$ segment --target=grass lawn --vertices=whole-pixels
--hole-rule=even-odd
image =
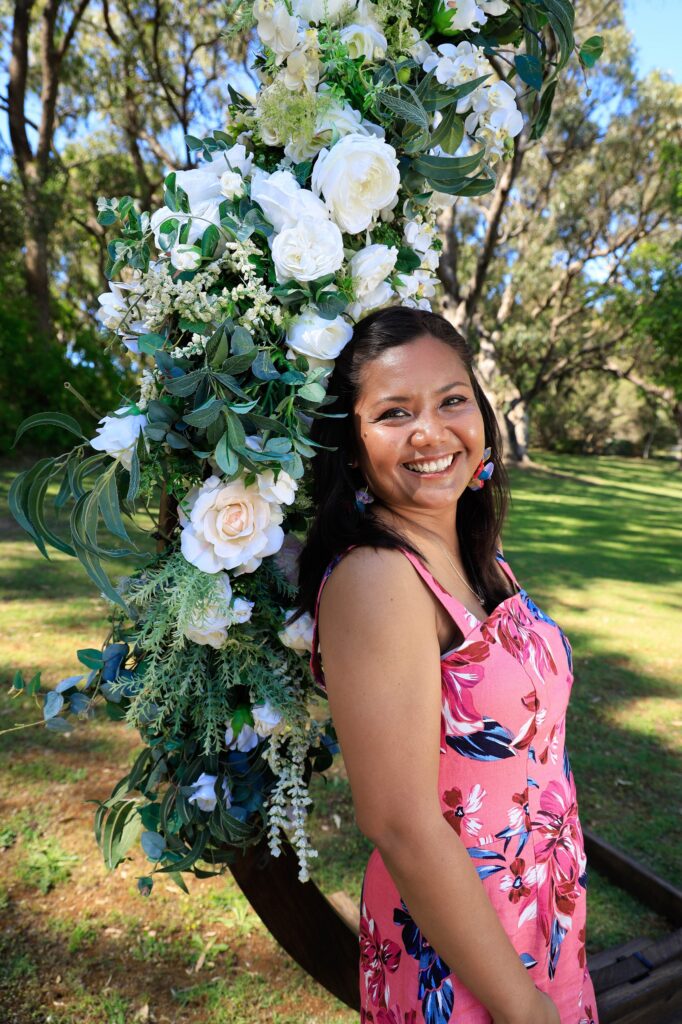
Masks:
[[[355,1024],[357,1016],[319,987],[294,964],[269,935],[231,879],[188,880],[190,896],[162,881],[148,901],[137,895],[136,878],[149,870],[141,853],[108,875],[92,836],[92,799],[106,797],[137,751],[134,731],[103,720],[79,728],[66,738],[40,727],[15,730],[0,737],[0,921],[0,1020],[5,1024],[131,1024],[138,1021],[178,1024]],[[568,721],[568,743],[583,823],[672,881],[682,886],[680,616],[681,599],[679,514],[682,478],[670,463],[610,458],[561,457],[537,452],[535,469],[513,472],[513,505],[504,539],[505,555],[537,604],[562,623],[575,652],[575,681]],[[1,655],[0,729],[40,719],[40,708],[10,700],[6,693],[16,668],[31,676],[38,669],[50,683],[76,671],[75,649],[99,646],[106,631],[105,605],[76,562],[57,552],[46,562],[2,507],[0,519]],[[343,889],[357,901],[370,844],[354,827],[350,795],[342,764],[338,760],[325,779],[314,779],[313,838],[320,852],[313,875],[327,893]],[[588,951],[592,952],[639,935],[662,935],[670,926],[591,870],[589,886]],[[0,462],[0,497],[3,501],[18,462]]]

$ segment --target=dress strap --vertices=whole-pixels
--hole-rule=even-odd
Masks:
[[[438,599],[462,633],[464,637],[481,621],[475,616],[458,600],[445,590],[426,567],[422,561],[409,551],[401,548],[401,550],[431,591]]]
[[[515,576],[508,563],[503,557],[501,549],[496,549],[496,559],[506,574],[516,586],[519,590],[523,589]]]
[[[357,545],[351,545],[335,556],[326,568],[319,585],[313,621],[313,627],[312,648],[310,662],[310,669],[316,683],[326,692],[326,686],[319,647],[318,622],[320,600],[324,586],[332,571],[345,555]]]

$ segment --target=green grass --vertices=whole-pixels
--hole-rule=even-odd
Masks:
[[[14,930],[0,935],[0,1018],[8,1024],[44,1023],[46,1006],[53,1024],[127,1024],[143,1017],[146,1004],[153,1018],[185,1024],[251,1024],[354,1024],[358,1017],[316,985],[276,944],[231,878],[191,881],[189,897],[162,880],[148,901],[137,895],[135,877],[150,870],[141,853],[112,875],[105,872],[92,835],[92,807],[84,801],[104,798],[139,749],[135,732],[104,720],[81,725],[66,739],[37,726],[4,734],[0,779],[0,908]],[[536,467],[512,473],[514,499],[504,539],[505,555],[530,595],[563,626],[575,650],[575,681],[567,723],[567,739],[583,823],[678,885],[682,885],[680,647],[680,506],[682,477],[669,462],[558,456],[536,453]],[[107,628],[105,605],[77,563],[56,551],[47,562],[12,521],[0,519],[0,585],[6,600],[0,608],[0,629],[6,638],[0,663],[0,729],[41,719],[41,708],[29,701],[11,701],[5,694],[14,671],[41,672],[46,683],[77,672],[76,648],[99,646]],[[355,828],[350,790],[340,758],[326,776],[313,778],[312,834],[320,855],[313,865],[314,880],[326,893],[344,890],[357,902],[370,844]],[[638,935],[659,936],[671,926],[591,868],[588,891],[588,951],[610,947]],[[5,493],[17,464],[0,462],[0,501]],[[129,573],[135,565],[121,562],[113,571]]]

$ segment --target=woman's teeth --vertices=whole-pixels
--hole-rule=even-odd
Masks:
[[[408,470],[421,473],[430,473],[441,472],[448,468],[452,463],[454,459],[454,453],[437,460],[403,464]]]

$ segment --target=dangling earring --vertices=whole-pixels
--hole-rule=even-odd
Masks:
[[[486,447],[484,451],[482,459],[467,486],[474,491],[479,490],[483,487],[485,482],[491,477],[494,469],[494,463],[491,461],[486,463],[486,459],[488,459],[491,453],[491,447]]]
[[[355,492],[355,503],[356,509],[363,514],[366,506],[374,501],[374,497],[370,494],[368,486],[367,484],[363,489],[357,489]]]

